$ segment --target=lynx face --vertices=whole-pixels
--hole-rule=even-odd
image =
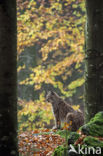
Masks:
[[[55,92],[51,91],[49,91],[46,97],[46,101],[51,103],[52,104],[53,112],[57,111],[58,107],[59,107],[58,104],[58,99],[60,102],[60,99],[59,99],[57,94]]]
[[[46,97],[46,101],[52,103],[54,100],[55,102],[55,93],[51,91],[49,91]]]

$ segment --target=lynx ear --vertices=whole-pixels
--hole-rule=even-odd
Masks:
[[[52,91],[48,91],[49,96],[50,95],[54,95],[55,93]]]
[[[51,95],[52,93],[52,91],[48,91],[47,94],[47,95]]]

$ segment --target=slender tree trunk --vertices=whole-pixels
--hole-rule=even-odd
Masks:
[[[94,116],[97,112],[102,111],[103,111],[103,0],[86,0],[87,17],[86,34],[86,45],[85,64],[86,62],[85,77],[86,80],[85,85],[85,108],[86,122],[90,120],[90,118]]]
[[[16,48],[17,43],[16,39],[17,34],[16,29],[17,31],[16,20],[16,0],[0,0],[0,156],[18,156],[17,147],[17,73],[16,64],[17,46]]]

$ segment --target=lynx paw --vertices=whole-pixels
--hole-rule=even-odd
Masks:
[[[53,126],[52,130],[53,129],[54,130],[58,129],[57,126]]]
[[[55,130],[60,129],[60,125],[59,127],[55,126],[51,129]]]

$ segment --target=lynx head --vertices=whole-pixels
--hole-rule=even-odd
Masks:
[[[46,101],[51,103],[55,101],[56,95],[56,93],[52,91],[49,91],[46,97]]]

